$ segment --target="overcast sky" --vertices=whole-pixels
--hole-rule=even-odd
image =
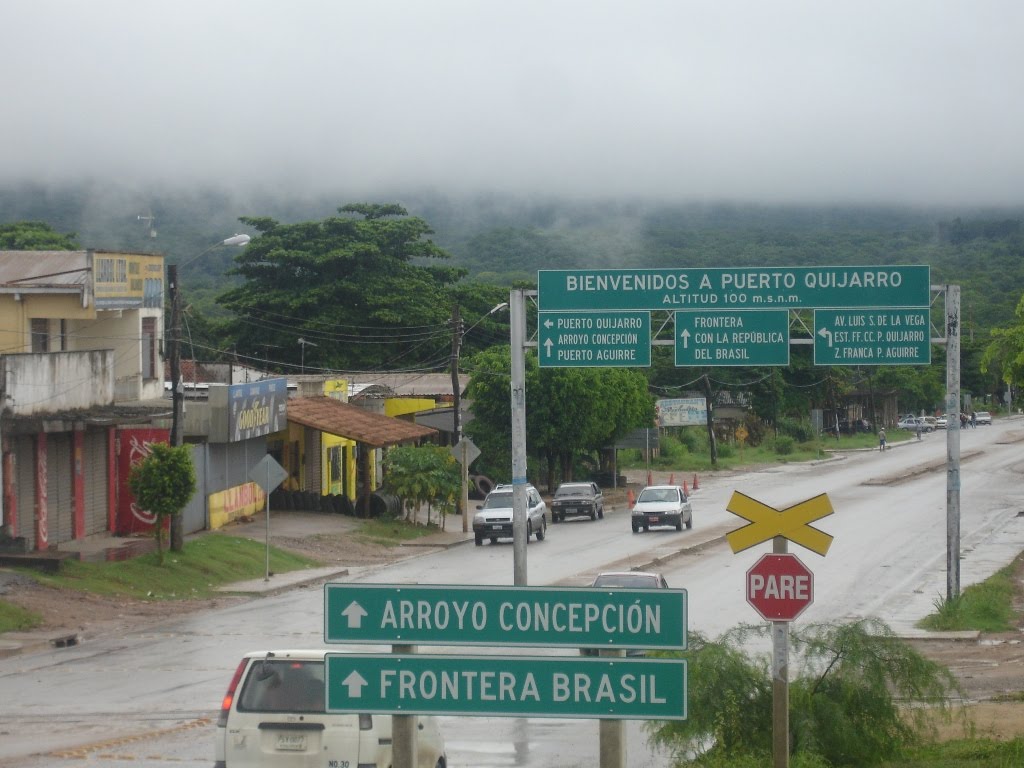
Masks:
[[[2,0],[0,59],[0,182],[95,177],[103,180],[358,193],[413,188],[455,193],[485,190],[608,198],[634,196],[712,201],[1024,204],[1024,3],[1019,0],[170,0]]]

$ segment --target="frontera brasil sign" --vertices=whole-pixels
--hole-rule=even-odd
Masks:
[[[851,266],[846,267],[788,268],[784,267],[752,268],[651,269],[541,270],[538,274],[538,302],[540,311],[567,310],[618,310],[778,308],[928,307],[930,298],[930,268],[926,266]]]
[[[681,720],[687,717],[687,664],[685,659],[472,656],[383,654],[326,654],[326,708],[328,712],[349,712],[488,716]]]

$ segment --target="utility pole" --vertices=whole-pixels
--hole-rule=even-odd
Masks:
[[[461,415],[461,388],[459,378],[459,363],[463,330],[463,325],[458,304],[454,304],[452,310],[451,322],[452,330],[452,343],[450,359],[450,367],[453,395],[453,446],[459,445],[463,437]],[[460,460],[460,490],[457,514],[461,516],[463,532],[467,532],[469,528],[468,513],[468,464],[466,457],[465,445]]]
[[[183,425],[183,392],[180,369],[181,301],[178,280],[178,268],[175,263],[167,266],[168,287],[171,303],[171,316],[169,340],[170,352],[170,374],[172,390],[172,421],[169,441],[172,448],[182,445]],[[171,551],[179,552],[183,550],[184,537],[183,522],[179,514],[171,516],[169,547]]]

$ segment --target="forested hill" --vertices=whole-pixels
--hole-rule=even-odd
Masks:
[[[1024,211],[928,210],[892,207],[810,207],[722,204],[659,205],[624,201],[592,203],[489,196],[455,199],[436,194],[382,196],[372,202],[398,202],[433,226],[436,241],[477,280],[505,285],[518,281],[534,282],[537,270],[600,267],[631,268],[930,264],[933,284],[960,283],[966,331],[984,331],[1009,322],[1024,291]],[[56,188],[32,187],[0,188],[0,223],[29,220],[44,221],[60,232],[75,232],[82,247],[163,252],[171,262],[185,262],[222,238],[242,230],[241,216],[269,216],[283,222],[324,219],[346,203],[365,201],[329,197],[252,195],[245,199],[219,190],[180,194],[89,186]],[[222,248],[183,269],[183,280],[203,292],[217,292],[234,254]]]

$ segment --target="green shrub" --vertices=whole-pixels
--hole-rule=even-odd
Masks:
[[[789,455],[793,453],[795,448],[796,442],[793,437],[786,435],[781,435],[774,440],[773,450],[777,455]]]
[[[720,458],[731,458],[735,456],[735,450],[732,444],[728,443],[719,443],[717,446],[717,453]]]
[[[667,434],[660,437],[660,453],[662,458],[666,460],[680,459],[686,456],[689,451],[686,445],[679,439]]]
[[[952,673],[913,650],[878,619],[870,619],[844,624],[814,624],[792,629],[791,672],[798,671],[790,686],[790,740],[794,766],[870,766],[891,759],[928,731],[935,716],[949,718],[951,695],[959,693]],[[744,625],[731,630],[714,642],[690,631],[688,651],[657,654],[663,657],[688,658],[688,720],[670,722],[651,722],[646,727],[654,743],[669,750],[678,763],[692,762],[706,766],[768,766],[772,747],[772,676],[767,653],[751,657],[745,649],[753,636],[771,632],[763,625]]]
[[[809,420],[802,420],[787,417],[778,419],[778,431],[780,435],[785,435],[791,437],[797,442],[807,442],[815,439],[815,431],[813,426]]]
[[[687,427],[679,429],[678,438],[690,453],[706,453],[709,449],[706,429],[703,427]]]

